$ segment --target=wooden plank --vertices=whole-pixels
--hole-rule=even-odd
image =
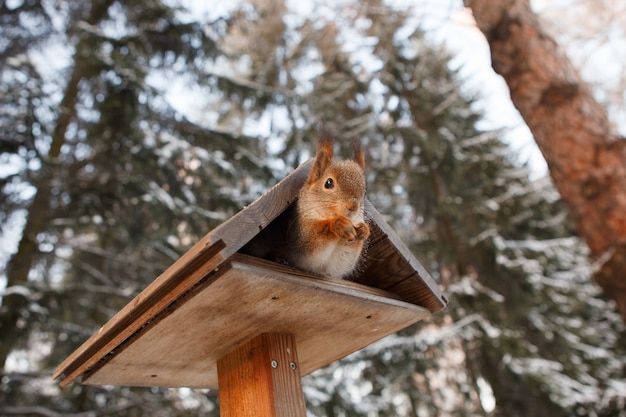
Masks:
[[[116,350],[85,376],[84,382],[89,384],[207,388],[218,388],[217,361],[260,333],[294,334],[297,342],[301,373],[306,374],[326,365],[422,319],[431,314],[426,309],[389,297],[390,293],[351,282],[307,275],[301,272],[297,275],[287,267],[274,268],[277,264],[237,254],[160,316],[155,318],[137,333],[131,342]]]
[[[447,300],[432,278],[370,202],[365,200],[365,215],[371,230],[362,261],[356,271],[348,280],[392,292],[405,301],[427,308],[433,313],[445,307]],[[286,231],[293,222],[296,211],[291,207],[284,212],[260,234],[254,237],[241,251],[255,256],[272,258],[274,244],[279,247],[286,246]]]
[[[261,230],[266,227],[295,200],[299,189],[306,180],[312,161],[308,161],[272,188],[263,196],[206,235],[157,278],[98,331],[57,367],[53,374],[53,378],[62,378],[61,386],[67,385],[109,354],[152,319],[155,315],[191,288],[210,271],[218,266],[226,259],[235,253]]]
[[[178,261],[118,313],[57,367],[53,375],[55,379],[59,377],[64,378],[60,386],[65,386],[93,366],[110,352],[115,349],[153,317],[160,312],[165,305],[188,290],[191,285],[215,268],[222,261],[218,254],[224,247],[223,242],[219,241],[213,244],[207,238],[205,247],[198,247],[191,257],[189,252]]]
[[[429,274],[384,219],[382,215],[376,210],[368,199],[365,203],[366,217],[370,223],[371,232],[363,265],[359,275],[353,278],[356,282],[393,292],[405,301],[427,308],[434,313],[444,308],[449,301]]]
[[[313,161],[309,160],[301,165],[290,174],[270,189],[263,195],[228,220],[214,229],[210,234],[215,239],[223,240],[229,249],[228,257],[241,249],[248,242],[263,230],[292,204],[296,201],[299,191],[307,179]]]
[[[301,382],[295,337],[289,334],[273,334],[263,333],[218,360],[217,364],[219,383],[220,417],[307,417]]]

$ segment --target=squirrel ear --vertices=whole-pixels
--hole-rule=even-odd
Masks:
[[[365,159],[361,143],[356,137],[353,141],[354,157],[354,161],[360,166],[363,171],[365,167]]]
[[[309,179],[309,183],[313,183],[319,179],[323,175],[327,168],[331,165],[333,157],[333,138],[329,132],[325,129],[321,129],[319,135],[319,140],[317,153],[314,161]]]

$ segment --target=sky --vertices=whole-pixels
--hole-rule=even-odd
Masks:
[[[414,0],[402,2],[413,5],[418,10],[422,10],[423,26],[428,37],[436,42],[444,44],[455,56],[451,64],[458,68],[464,81],[462,86],[469,94],[478,93],[480,98],[477,104],[485,116],[478,127],[488,130],[504,129],[502,137],[511,147],[514,155],[518,157],[520,161],[528,164],[534,176],[541,176],[547,173],[546,163],[523,119],[511,101],[508,88],[503,78],[492,69],[489,46],[485,38],[475,24],[471,11],[463,7],[461,1],[453,0]]]

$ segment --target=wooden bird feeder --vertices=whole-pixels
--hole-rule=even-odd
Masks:
[[[149,285],[96,333],[59,365],[53,375],[63,387],[76,380],[86,384],[205,388],[219,388],[221,417],[257,416],[262,417],[306,417],[300,377],[406,327],[445,307],[447,300],[432,279],[370,203],[366,201],[365,211],[371,230],[366,257],[358,275],[349,280],[339,280],[310,274],[291,267],[245,254],[261,230],[280,234],[278,217],[287,215],[310,171],[310,162],[301,166],[258,199],[209,233]]]

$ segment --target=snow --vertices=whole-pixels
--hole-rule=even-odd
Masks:
[[[477,385],[479,389],[479,393],[481,404],[486,413],[490,413],[494,410],[496,405],[496,400],[491,386],[483,377],[478,377],[476,381]]]
[[[170,210],[174,210],[177,206],[175,201],[164,189],[154,182],[151,182],[149,185],[151,191],[150,195],[154,197],[159,201],[165,204]]]
[[[598,386],[597,381],[594,379],[587,383],[582,383],[570,377],[562,372],[564,368],[561,363],[540,358],[515,358],[507,357],[502,360],[512,371],[520,375],[530,376],[538,382],[545,389],[551,392],[551,397],[563,407],[573,407],[579,404],[584,404],[595,403],[602,395],[602,387]]]
[[[459,294],[476,296],[480,294],[486,295],[488,297],[492,300],[498,303],[503,303],[505,300],[504,296],[491,289],[486,287],[474,278],[472,277],[464,276],[459,281],[452,284],[448,287],[448,292],[452,294]]]

